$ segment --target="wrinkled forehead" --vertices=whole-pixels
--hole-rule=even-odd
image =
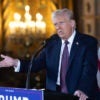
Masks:
[[[69,20],[70,18],[67,14],[63,13],[62,14],[58,14],[53,17],[52,18],[53,23],[54,22],[60,20],[58,21],[62,20],[64,21],[65,20]]]
[[[52,19],[57,18],[63,17],[64,18],[70,18],[70,15],[66,13],[62,12],[57,12],[59,13],[55,13],[52,15]]]

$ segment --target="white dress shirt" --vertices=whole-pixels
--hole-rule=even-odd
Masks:
[[[65,45],[65,41],[63,39],[62,42],[60,54],[59,65],[59,71],[58,72],[57,83],[55,84],[60,85],[60,75],[61,63],[62,55]],[[70,39],[69,37],[67,41],[69,42],[68,45],[68,51],[70,56],[70,53],[72,45],[76,32],[75,30],[70,37]]]

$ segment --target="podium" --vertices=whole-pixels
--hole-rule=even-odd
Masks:
[[[35,90],[29,89],[15,88],[4,87],[0,87],[0,100],[78,100],[78,97],[72,95],[60,93],[58,92],[52,92],[41,90]]]
[[[79,98],[75,96],[70,94],[66,94],[58,92],[55,92],[51,91],[53,92],[45,91],[44,92],[44,100],[79,100]]]

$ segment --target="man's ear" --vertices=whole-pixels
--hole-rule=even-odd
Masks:
[[[75,20],[71,20],[71,23],[72,27],[75,27]]]

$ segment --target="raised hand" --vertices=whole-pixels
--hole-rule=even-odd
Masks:
[[[19,59],[15,59],[9,56],[8,56],[1,54],[1,58],[4,59],[0,61],[0,68],[3,67],[10,67],[17,66],[18,60]]]

